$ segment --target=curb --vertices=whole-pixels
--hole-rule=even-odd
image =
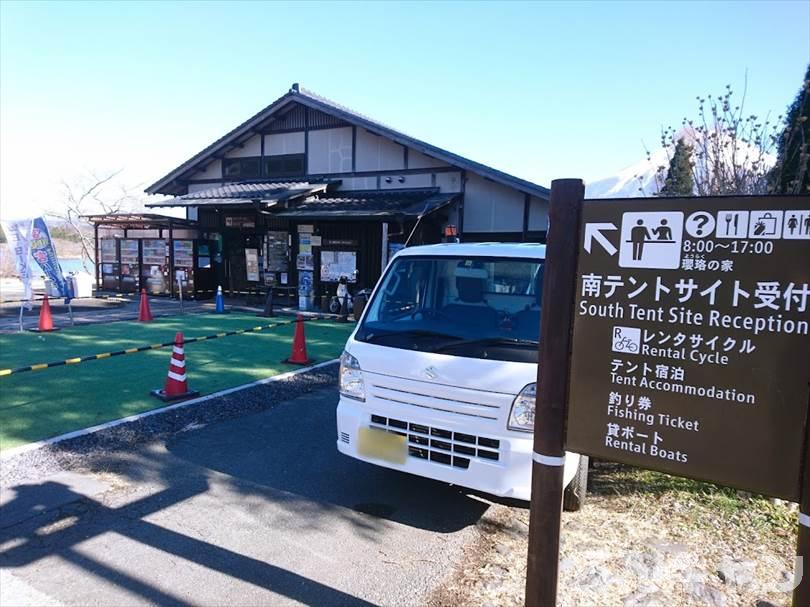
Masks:
[[[227,389],[171,405],[150,410],[90,427],[12,448],[6,451],[0,452],[0,462],[7,461],[19,455],[68,440],[91,434],[117,426],[155,415],[158,415],[178,409],[194,405],[229,394],[253,387],[287,379],[294,376],[313,370],[338,363],[338,358],[323,362]]]

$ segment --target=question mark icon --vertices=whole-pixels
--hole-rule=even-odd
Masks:
[[[713,231],[715,227],[715,219],[711,214],[705,211],[699,211],[689,216],[686,225],[687,232],[694,237],[705,237],[710,235]]]

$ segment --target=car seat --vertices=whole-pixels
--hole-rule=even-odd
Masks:
[[[489,274],[481,262],[475,262],[468,260],[459,262],[454,272],[456,287],[458,292],[457,303],[448,304],[442,308],[443,315],[460,324],[481,325],[487,328],[497,326],[497,312],[492,308],[488,306],[484,297],[486,290]]]

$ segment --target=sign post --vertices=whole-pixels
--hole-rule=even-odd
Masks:
[[[537,384],[531,502],[525,603],[527,607],[552,607],[556,604],[563,483],[563,466],[565,458],[564,440],[569,378],[569,355],[571,348],[571,328],[575,285],[572,279],[577,267],[578,235],[584,192],[584,183],[576,178],[552,181],[544,279]]]

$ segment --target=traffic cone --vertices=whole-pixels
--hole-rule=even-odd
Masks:
[[[54,327],[51,310],[47,293],[44,296],[40,310],[40,314],[37,329],[32,330],[36,332],[50,332],[58,330]]]
[[[291,356],[282,362],[290,364],[303,365],[310,364],[315,361],[308,358],[306,346],[306,342],[303,317],[299,313],[297,317]]]
[[[220,314],[224,314],[228,312],[225,309],[224,303],[224,299],[221,284],[217,290],[215,301],[215,313]]]
[[[140,322],[148,322],[153,320],[153,316],[151,312],[147,295],[145,289],[141,289],[140,303],[139,307],[138,320]]]
[[[189,390],[187,382],[186,367],[186,363],[184,353],[184,340],[182,332],[177,332],[175,339],[167,378],[163,389],[156,389],[151,391],[151,395],[156,397],[165,402],[169,401],[192,398],[199,395],[198,391]]]

